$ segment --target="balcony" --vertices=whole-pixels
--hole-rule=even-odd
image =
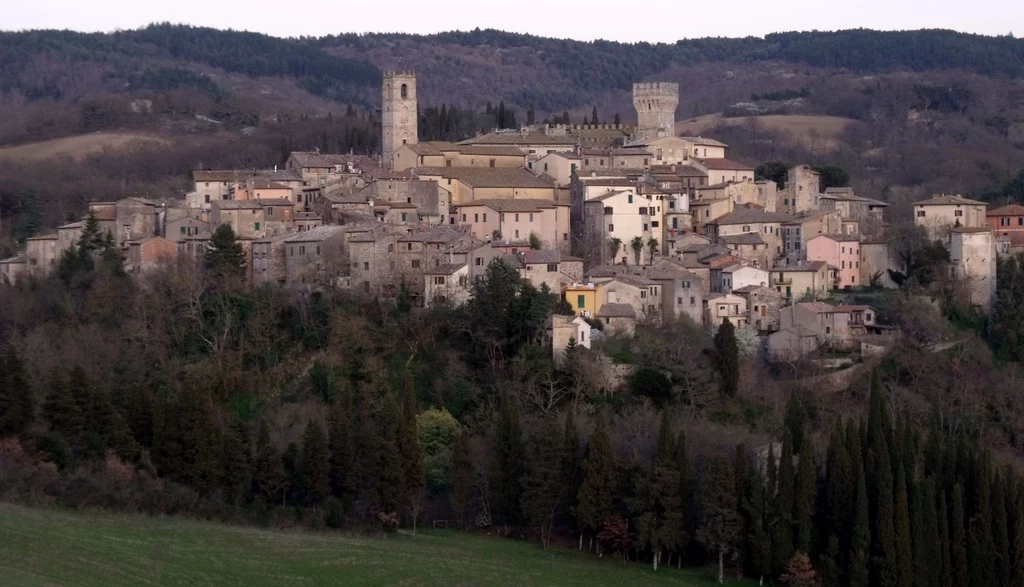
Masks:
[[[775,278],[774,283],[777,285],[792,285],[792,277],[786,277],[781,274]]]

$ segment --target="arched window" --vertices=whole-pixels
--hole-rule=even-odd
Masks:
[[[408,89],[406,84],[402,84],[400,90],[400,95],[401,99],[407,99],[408,95]]]

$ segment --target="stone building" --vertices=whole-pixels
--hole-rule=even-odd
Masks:
[[[529,239],[534,234],[545,248],[553,249],[560,248],[567,249],[569,245],[570,210],[568,205],[555,203],[549,200],[529,199],[485,199],[459,205],[453,207],[453,223],[469,227],[472,235],[483,240],[498,240],[507,239],[514,241]]]
[[[126,268],[130,273],[143,274],[174,262],[177,256],[178,249],[176,242],[163,237],[154,236],[128,242],[128,251]]]
[[[61,252],[59,238],[57,234],[31,237],[26,240],[26,246],[25,255],[27,272],[34,277],[42,277],[54,271],[60,261]]]
[[[556,201],[556,194],[554,184],[534,175],[525,169],[520,168],[422,167],[411,170],[419,179],[432,181],[452,194],[450,205],[463,204],[483,199],[540,199]]]
[[[223,224],[229,224],[237,237],[250,239],[263,237],[265,232],[264,207],[257,201],[244,201],[224,200],[214,202],[211,208],[210,220],[213,227],[218,227]]]
[[[957,287],[962,288],[962,294],[972,306],[976,306],[986,313],[990,311],[996,295],[997,277],[996,245],[994,233],[990,227],[955,227],[950,229],[949,240],[950,263],[953,275],[960,282]]]
[[[748,324],[756,326],[762,332],[772,332],[778,330],[780,326],[780,311],[782,307],[782,295],[777,291],[769,287],[754,285],[750,285],[733,290],[733,293],[746,299],[746,305],[748,312]]]
[[[294,233],[283,240],[285,251],[285,283],[291,287],[312,287],[326,285],[343,272],[346,264],[343,247],[344,239],[344,228],[340,226],[322,226],[308,230]]]
[[[591,348],[591,339],[590,335],[591,327],[585,320],[578,316],[566,316],[557,314],[550,317],[551,326],[552,359],[556,365],[561,364],[565,357],[565,351],[571,339],[579,346],[585,348]]]
[[[425,270],[425,299],[427,304],[447,303],[456,306],[463,304],[471,297],[471,283],[469,277],[469,266],[465,263],[445,263]]]
[[[248,267],[250,273],[249,280],[254,287],[265,283],[284,284],[286,276],[286,245],[285,240],[294,235],[286,233],[254,240],[251,249],[251,260]]]
[[[394,171],[403,171],[417,167],[501,167],[526,168],[526,153],[514,146],[461,145],[447,142],[433,141],[424,143],[400,145],[395,152],[392,167]]]
[[[675,115],[679,102],[679,83],[661,82],[650,82],[648,83],[634,83],[632,95],[633,103],[637,113],[638,122],[635,131],[635,138],[645,140],[668,136],[675,136]]]
[[[777,194],[777,210],[793,215],[818,209],[820,194],[820,175],[808,165],[797,165],[788,170],[786,183],[783,189]]]
[[[418,143],[418,118],[415,74],[410,71],[399,72],[389,71],[384,74],[382,90],[382,154],[385,167],[393,168],[395,154],[401,146]]]

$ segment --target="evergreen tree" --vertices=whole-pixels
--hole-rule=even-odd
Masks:
[[[281,456],[282,467],[285,475],[286,483],[282,505],[287,505],[290,498],[292,505],[298,505],[305,504],[305,479],[302,472],[298,443],[290,442]]]
[[[702,508],[701,523],[696,534],[697,538],[709,552],[716,554],[718,558],[718,584],[724,584],[724,559],[736,546],[738,539],[739,518],[734,490],[734,476],[728,461],[723,457],[717,457],[711,462],[706,476],[701,485],[701,501]]]
[[[847,441],[843,432],[844,426],[836,425],[832,430],[826,457],[827,461],[825,521],[827,532],[833,532],[837,537],[842,537],[840,544],[841,551],[849,550],[849,536],[851,535],[855,512],[856,485],[857,481],[846,446]]]
[[[895,510],[894,487],[891,464],[888,459],[888,452],[883,442],[880,458],[874,458],[874,449],[869,449],[868,468],[877,471],[875,484],[876,502],[873,533],[874,549],[872,560],[873,574],[877,583],[883,587],[898,587],[899,578],[896,529],[895,528]]]
[[[240,243],[236,240],[236,236],[230,224],[221,224],[214,232],[211,238],[210,243],[205,255],[205,267],[214,275],[220,277],[231,277],[238,278],[243,275],[245,264],[245,252]]]
[[[452,462],[450,488],[450,497],[452,508],[455,513],[460,528],[464,526],[467,515],[470,511],[470,507],[475,491],[475,473],[473,463],[470,455],[468,430],[461,430],[455,439],[452,451]]]
[[[420,445],[416,419],[418,413],[416,395],[412,374],[407,370],[404,376],[402,395],[402,410],[401,419],[398,430],[398,447],[402,462],[405,501],[408,503],[415,499],[418,492],[422,490],[426,483],[425,470],[423,462],[423,453]]]
[[[125,414],[126,424],[133,438],[142,446],[148,448],[154,448],[154,429],[156,425],[151,393],[147,390],[141,388],[129,391],[126,395],[125,402]]]
[[[974,502],[973,515],[970,519],[968,538],[968,547],[970,571],[970,584],[974,587],[988,586],[996,584],[996,573],[995,546],[992,529],[993,528],[991,472],[991,464],[988,454],[977,455],[974,466]]]
[[[951,567],[953,582],[953,587],[970,587],[970,571],[967,550],[967,531],[965,525],[963,486],[958,482],[955,486],[951,498],[951,529],[950,534],[951,548]]]
[[[69,444],[74,445],[81,440],[83,432],[83,418],[81,408],[72,396],[66,379],[58,373],[54,373],[52,377],[48,392],[43,408],[45,417],[49,422],[53,431],[61,435]]]
[[[953,584],[952,578],[951,545],[949,518],[949,512],[945,495],[945,491],[940,487],[938,491],[938,503],[936,507],[936,513],[938,528],[939,545],[938,543],[940,565],[939,567],[940,587],[951,587]]]
[[[839,540],[835,533],[830,533],[827,544],[826,550],[820,561],[820,569],[821,583],[823,587],[838,587],[840,584],[841,570],[839,562],[840,560],[840,551]]]
[[[784,425],[789,432],[792,440],[792,448],[794,454],[802,454],[805,431],[807,423],[807,415],[806,408],[800,396],[802,392],[799,390],[794,390],[787,401],[784,418]]]
[[[817,478],[813,460],[814,452],[809,440],[806,440],[804,449],[800,454],[795,489],[793,514],[794,526],[794,546],[796,551],[805,553],[810,552],[812,544],[813,511],[816,492]]]
[[[871,543],[869,517],[869,503],[864,472],[862,470],[858,476],[855,512],[855,518],[851,540],[849,572],[849,587],[868,587],[870,583],[870,551]]]
[[[1008,514],[1006,506],[1005,487],[1009,472],[1005,473],[997,473],[994,478],[992,486],[992,534],[995,550],[995,563],[994,572],[997,584],[1004,585],[1010,584],[1011,572],[1010,549],[1008,523]]]
[[[657,570],[665,549],[672,551],[682,542],[681,532],[683,523],[678,485],[679,473],[675,466],[674,449],[668,412],[664,411],[658,437],[657,450],[654,461],[644,472],[634,477],[633,481],[634,493],[628,504],[633,513],[636,527],[636,541],[638,545],[651,551],[653,569]],[[734,480],[730,478],[730,494]]]
[[[1024,494],[1021,490],[1019,479],[1016,485],[1016,499],[1012,500],[1014,507],[1010,510],[1014,513],[1011,517],[1013,530],[1010,559],[1011,563],[1012,587],[1024,587]]]
[[[607,420],[603,414],[598,414],[594,432],[590,438],[583,466],[584,473],[583,482],[578,493],[578,501],[575,514],[582,526],[595,534],[600,530],[603,524],[613,513],[613,502],[617,485],[615,456],[607,428]]]
[[[750,553],[747,548],[746,539],[750,532],[750,523],[744,503],[745,498],[749,493],[749,485],[751,481],[751,474],[746,445],[740,442],[736,448],[733,463],[733,468],[735,480],[734,491],[737,499],[740,524],[738,530],[738,535],[740,539],[737,544],[735,559],[738,579],[742,577],[742,570]],[[684,514],[683,532],[687,529]]]
[[[179,480],[202,493],[208,492],[216,486],[220,476],[220,455],[217,449],[221,444],[216,437],[209,396],[197,386],[186,387],[176,403],[177,419],[181,450],[181,473]]]
[[[23,242],[28,238],[34,236],[42,230],[43,226],[43,218],[41,205],[38,193],[35,189],[29,189],[24,200],[24,208],[22,225],[19,234],[19,241]]]
[[[582,549],[582,526],[578,524],[575,515],[579,492],[583,482],[583,474],[582,461],[580,457],[580,448],[581,440],[575,422],[573,406],[569,405],[566,410],[564,429],[562,454],[564,459],[563,466],[563,475],[566,484],[566,488],[563,498],[564,503],[563,508],[570,516],[570,520],[579,527],[580,543],[580,549]]]
[[[772,547],[769,527],[772,507],[764,479],[755,468],[751,481],[748,485],[748,493],[742,504],[742,509],[748,520],[749,533],[746,539],[748,555],[747,557],[749,572],[763,582],[764,578],[772,574]]]
[[[621,118],[618,112],[614,116],[614,122],[615,126],[617,126],[621,125]]]
[[[222,457],[222,474],[221,483],[226,501],[238,507],[246,498],[252,483],[251,452],[248,431],[243,422],[238,422],[233,426],[228,426],[223,434]]]
[[[35,403],[33,393],[24,364],[14,349],[12,345],[8,345],[0,359],[0,437],[17,435],[23,432],[33,422],[35,415]]]
[[[895,489],[894,526],[895,543],[896,547],[895,555],[896,587],[912,587],[913,573],[912,545],[907,487],[904,468],[900,467],[897,472]]]
[[[541,430],[528,445],[527,468],[521,482],[523,489],[521,500],[523,514],[531,526],[540,530],[541,543],[544,548],[548,548],[556,515],[562,505],[567,489],[565,463],[566,458],[563,432],[554,420],[549,418]]]
[[[793,531],[794,525],[793,515],[795,500],[795,474],[793,463],[792,443],[788,429],[784,429],[781,455],[778,472],[778,488],[775,500],[776,509],[774,529],[772,536],[773,555],[774,559],[773,565],[775,574],[780,573],[795,552]]]
[[[351,511],[355,498],[356,489],[354,465],[353,442],[350,433],[351,422],[348,409],[351,405],[343,400],[338,400],[330,409],[328,414],[331,492],[340,502],[344,512]],[[345,393],[344,398],[350,400],[351,394]]]
[[[393,397],[388,397],[375,422],[374,454],[365,463],[376,468],[373,472],[372,497],[371,501],[374,513],[378,515],[397,515],[401,506],[404,489],[404,476],[402,468],[402,460],[399,454],[398,440],[401,415],[399,406]]]
[[[715,366],[720,378],[720,391],[727,396],[734,396],[738,389],[739,379],[739,355],[734,326],[727,317],[714,335],[714,350]]]
[[[271,441],[269,426],[265,420],[261,420],[257,439],[253,478],[256,494],[261,502],[268,505],[279,499],[283,501],[287,486],[288,480],[285,474],[281,457],[276,447]]]
[[[675,448],[675,464],[679,474],[679,500],[681,512],[681,526],[679,530],[680,546],[679,564],[681,568],[682,558],[692,534],[692,498],[693,484],[685,434],[685,430],[680,430],[676,439]],[[745,458],[745,446],[736,453],[742,452]],[[749,466],[745,469],[749,472]],[[750,480],[748,478],[748,487]]]
[[[104,238],[97,217],[91,208],[84,223],[77,245],[79,251],[88,257],[103,251],[104,246]]]
[[[593,107],[591,119],[591,124],[595,125],[599,124],[598,119],[598,115],[596,105],[593,106]]]
[[[309,504],[315,507],[323,503],[330,494],[331,489],[330,478],[331,469],[330,462],[330,453],[327,438],[322,425],[318,421],[314,420],[308,423],[303,437],[302,468],[307,494],[307,500]]]
[[[506,524],[518,523],[522,490],[520,482],[524,468],[524,452],[519,412],[514,400],[506,393],[501,396],[494,439],[494,454],[491,478],[492,502],[500,522]]]

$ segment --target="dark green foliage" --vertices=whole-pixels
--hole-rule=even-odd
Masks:
[[[330,478],[332,495],[338,499],[344,511],[349,511],[352,507],[356,491],[356,478],[354,468],[353,442],[350,434],[351,424],[349,406],[342,401],[338,401],[330,409],[328,416],[328,429],[330,460]],[[345,398],[350,399],[351,395],[345,394]]]
[[[856,499],[855,517],[849,554],[849,587],[868,587],[870,583],[871,556],[870,552],[871,544],[869,517],[869,503],[867,486],[864,474],[862,470],[858,476]]]
[[[564,438],[564,432],[553,418],[548,418],[539,433],[533,436],[527,446],[526,471],[521,480],[522,489],[521,504],[523,516],[532,528],[539,529],[541,544],[545,549],[549,545],[555,518],[564,504],[568,488],[565,464],[566,458]]]
[[[1009,585],[1011,576],[1010,547],[1009,537],[1007,499],[1005,493],[1008,476],[998,471],[993,480],[992,489],[992,535],[994,550],[995,564],[993,568],[996,583],[1002,585]]]
[[[62,471],[70,470],[74,469],[75,463],[75,456],[71,447],[60,433],[52,432],[42,438],[40,445],[40,449],[45,453],[48,460],[53,463]]]
[[[696,533],[696,539],[710,551],[718,556],[720,568],[724,557],[735,549],[740,537],[738,533],[740,522],[734,490],[734,475],[727,459],[720,456],[712,460],[707,473],[701,484],[701,497],[702,509],[700,525]]]
[[[787,402],[784,419],[784,424],[790,436],[794,454],[802,454],[804,440],[808,419],[807,408],[803,399],[804,392],[800,391],[794,391]]]
[[[426,482],[423,458],[423,452],[420,445],[416,419],[418,413],[415,389],[411,372],[407,371],[404,375],[402,393],[402,408],[401,419],[398,426],[398,449],[401,456],[404,488],[406,499],[412,498],[414,494],[423,488]]]
[[[583,463],[584,477],[578,495],[578,502],[575,513],[581,524],[595,534],[612,514],[617,482],[615,454],[608,433],[606,416],[599,414],[595,429],[588,442],[587,453]]]
[[[205,267],[215,276],[226,278],[242,278],[245,265],[245,253],[241,245],[238,241],[230,224],[225,223],[217,227],[211,238],[208,250],[205,255]]]
[[[714,336],[714,363],[720,379],[720,392],[727,396],[734,396],[738,388],[739,380],[739,355],[734,326],[727,317]]]
[[[400,408],[392,396],[385,400],[384,405],[377,415],[374,421],[372,452],[360,456],[363,460],[362,467],[371,480],[370,486],[372,489],[370,494],[371,508],[375,515],[398,515],[402,504],[404,489],[404,478],[398,438],[401,415]]]
[[[811,551],[812,541],[814,506],[817,482],[817,476],[813,459],[814,455],[813,447],[809,440],[799,456],[799,463],[796,476],[793,516],[794,528],[794,546],[796,551],[806,553]]]
[[[241,422],[237,422],[233,425],[229,425],[222,435],[222,457],[221,484],[226,502],[233,504],[237,507],[243,503],[247,496],[252,483],[251,441],[247,427]]]
[[[905,472],[901,466],[897,472],[894,494],[895,500],[894,513],[895,557],[895,585],[899,587],[911,587],[913,574],[912,544],[909,505]]]
[[[30,189],[25,195],[23,200],[22,221],[16,232],[18,241],[23,243],[26,239],[38,234],[43,229],[43,221],[41,205],[38,192],[34,189]]]
[[[23,361],[12,346],[8,345],[0,356],[0,437],[20,434],[33,422],[35,415],[35,401],[34,396]]]
[[[83,415],[78,403],[72,395],[67,380],[57,372],[52,376],[46,399],[43,408],[46,419],[50,422],[52,430],[63,437],[68,443],[76,444],[81,441],[83,433]]]
[[[755,179],[759,181],[764,180],[774,181],[779,189],[783,188],[787,180],[788,170],[794,166],[791,163],[783,161],[768,161],[758,166],[755,170]]]
[[[654,559],[654,568],[658,566],[663,550],[672,550],[680,546],[683,540],[683,520],[679,489],[680,476],[677,468],[671,429],[671,423],[667,412],[663,412],[658,438],[657,450],[653,464],[633,478],[633,496],[629,501],[629,509],[633,514],[636,527],[636,543],[641,548],[649,549]],[[734,481],[730,475],[728,492],[732,493]]]
[[[844,187],[849,186],[851,177],[849,172],[845,169],[841,167],[833,165],[822,166],[814,167],[814,171],[818,172],[820,177],[820,187],[821,191],[831,187]]]
[[[450,499],[452,508],[455,513],[459,527],[463,527],[468,513],[471,513],[470,507],[476,490],[474,466],[469,453],[469,439],[467,430],[463,430],[457,435],[453,446],[450,491]]]
[[[672,401],[672,384],[668,377],[660,370],[649,367],[640,367],[632,372],[628,379],[633,393],[638,396],[650,398],[656,406],[663,407]]]
[[[277,500],[282,500],[288,485],[280,454],[271,440],[269,426],[265,420],[261,420],[257,440],[253,475],[254,487],[257,498],[264,504],[271,504]]]
[[[318,421],[312,420],[307,425],[303,440],[301,465],[305,486],[307,503],[313,506],[320,506],[331,493],[331,474],[330,454],[327,437],[323,427]]]
[[[951,496],[950,538],[952,582],[953,587],[970,587],[970,569],[968,561],[967,538],[967,529],[965,524],[964,501],[963,489],[961,484],[957,483]]]
[[[518,406],[508,394],[503,394],[500,401],[493,441],[494,455],[491,476],[492,505],[499,520],[505,523],[516,523],[519,517],[522,488],[520,480],[523,475],[525,457]]]
[[[781,453],[777,475],[777,491],[775,499],[775,521],[772,535],[773,561],[774,573],[780,573],[795,552],[793,514],[795,507],[796,476],[794,467],[791,436],[788,430],[784,430]]]

